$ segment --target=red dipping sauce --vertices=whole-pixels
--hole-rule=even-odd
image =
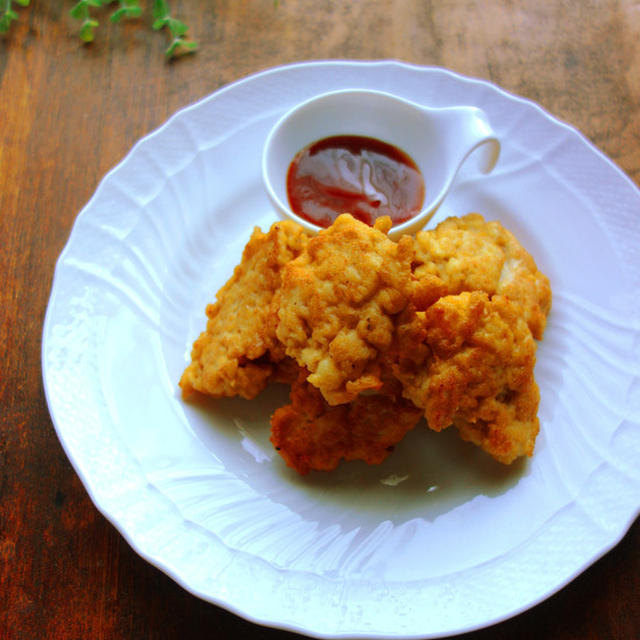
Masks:
[[[287,176],[287,190],[290,206],[295,214],[322,227],[329,227],[337,216],[343,213],[349,213],[366,224],[373,225],[377,217],[390,216],[393,224],[399,224],[418,214],[422,208],[425,192],[424,180],[415,162],[404,152],[392,145],[370,137],[343,135],[325,138],[313,143],[296,154],[289,168]]]

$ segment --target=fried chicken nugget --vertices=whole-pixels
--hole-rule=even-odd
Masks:
[[[341,460],[362,460],[369,464],[379,464],[389,455],[393,448],[422,417],[422,411],[401,397],[397,384],[384,385],[381,393],[360,396],[350,403],[332,406],[327,403],[318,389],[306,381],[308,372],[302,370],[301,376],[292,386],[290,404],[276,410],[271,420],[272,430],[271,441],[287,464],[301,474],[306,474],[311,470],[333,470]]]
[[[437,278],[425,279],[421,285],[411,273],[413,242],[407,235],[396,244],[385,235],[391,224],[389,218],[380,218],[372,228],[344,213],[332,225],[310,240],[305,251],[284,269],[279,297],[277,336],[288,354],[309,371],[308,381],[319,389],[327,402],[334,405],[352,401],[363,391],[380,389],[382,385],[380,356],[392,343],[394,332],[394,317],[402,311],[411,297],[425,298]]]
[[[407,345],[414,345],[413,351],[402,354],[394,368],[394,372],[403,385],[404,395],[423,410],[429,427],[437,432],[454,424],[464,439],[474,442],[498,461],[508,464],[520,456],[531,455],[539,428],[537,413],[539,394],[534,375],[536,345],[518,306],[505,297],[496,295],[491,298],[484,292],[474,291],[443,297],[424,312],[418,312],[406,320],[401,335]]]
[[[242,260],[227,283],[217,292],[216,303],[207,305],[206,312],[208,319],[206,330],[194,342],[191,355],[192,360],[184,372],[179,383],[185,397],[197,392],[217,397],[241,396],[248,399],[255,397],[266,385],[273,373],[281,379],[284,370],[283,366],[274,367],[285,355],[275,336],[275,321],[274,296],[281,283],[281,273],[284,266],[303,252],[308,239],[302,227],[291,221],[274,223],[266,234],[256,227],[243,252]]]
[[[538,270],[534,260],[518,241],[514,235],[497,222],[486,222],[480,214],[469,214],[459,218],[452,217],[445,220],[432,230],[416,233],[414,269],[416,276],[437,275],[445,281],[451,294],[476,290],[486,292],[490,297],[497,293],[504,296],[520,306],[530,330],[536,339],[542,338],[551,304],[551,290],[548,278]]]

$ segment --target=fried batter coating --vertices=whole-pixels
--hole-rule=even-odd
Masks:
[[[319,389],[328,403],[334,405],[351,401],[364,391],[380,389],[382,385],[380,355],[391,345],[394,333],[394,317],[402,311],[412,297],[427,300],[430,289],[437,289],[428,302],[435,300],[441,291],[434,282],[442,284],[438,278],[426,279],[420,284],[411,272],[413,242],[407,235],[396,244],[385,235],[391,225],[389,218],[380,218],[373,229],[345,213],[338,217],[333,225],[310,240],[305,251],[284,269],[279,300],[277,335],[287,353],[310,372],[308,381]]]
[[[538,270],[534,260],[513,235],[497,222],[486,222],[480,214],[469,214],[459,218],[448,218],[432,230],[419,232],[415,239],[416,256],[414,266],[415,276],[438,275],[448,286],[448,293],[455,294],[465,291],[485,291],[490,297],[496,294],[503,295],[520,306],[531,332],[536,339],[542,338],[551,304],[551,291],[548,278]]]
[[[284,353],[275,336],[275,321],[274,295],[280,286],[282,268],[304,251],[308,238],[300,226],[290,220],[274,223],[266,234],[256,227],[244,250],[241,263],[236,267],[231,278],[218,292],[216,303],[207,305],[206,312],[208,320],[206,329],[194,343],[191,354],[192,362],[185,370],[180,380],[183,396],[188,396],[195,391],[218,397],[240,396],[249,399],[254,397],[263,389],[274,372],[274,363],[282,360]],[[280,368],[274,373],[281,375]]]
[[[443,297],[424,312],[418,312],[405,323],[403,334],[407,344],[420,345],[410,353],[405,352],[395,367],[395,374],[402,383],[405,396],[422,409],[430,429],[439,431],[453,424],[458,428],[462,437],[473,442],[499,461],[507,464],[524,455],[531,455],[539,426],[537,415],[539,395],[534,375],[536,345],[518,306],[504,296],[496,295],[491,298],[484,292],[474,291]]]
[[[266,234],[256,228],[231,279],[218,291],[216,303],[207,306],[208,326],[193,345],[191,362],[179,382],[185,397],[198,391],[215,397],[236,396],[253,399],[270,381],[291,384],[290,404],[275,411],[271,421],[271,440],[289,466],[301,473],[335,468],[340,460],[363,460],[371,465],[381,462],[423,415],[435,432],[454,425],[463,439],[472,442],[506,465],[522,455],[531,455],[539,427],[537,411],[540,396],[534,378],[536,338],[541,339],[551,303],[550,283],[515,237],[496,222],[486,222],[478,213],[446,220],[432,230],[394,242],[386,236],[392,222],[381,217],[372,228],[345,214],[310,240],[300,226],[292,222],[276,222]]]
[[[390,454],[393,448],[420,419],[423,413],[410,402],[402,398],[397,384],[384,385],[380,393],[359,396],[350,403],[332,406],[327,403],[318,389],[306,381],[308,371],[302,370],[301,376],[292,386],[290,404],[276,410],[271,420],[272,430],[271,441],[287,464],[301,474],[306,474],[311,470],[333,470],[341,460],[362,460],[369,464],[379,464]]]

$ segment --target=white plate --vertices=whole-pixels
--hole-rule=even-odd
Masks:
[[[634,184],[572,128],[562,124],[532,104],[488,84],[441,70],[388,62],[317,62],[274,69],[242,80],[177,113],[164,126],[138,143],[120,165],[108,174],[79,216],[57,267],[43,335],[43,371],[49,406],[60,440],[94,502],[141,555],[193,593],[254,621],[322,637],[436,637],[482,627],[516,614],[554,593],[614,545],[637,517],[640,500],[640,311],[640,193]],[[344,464],[334,473],[299,477],[285,467],[268,442],[268,414],[286,399],[286,390],[272,389],[255,401],[228,400],[206,409],[183,404],[176,387],[192,342],[205,325],[204,307],[231,272],[254,225],[268,226],[275,218],[260,180],[261,146],[272,123],[292,105],[323,91],[351,87],[379,89],[434,106],[473,104],[485,110],[504,144],[499,164],[488,178],[465,172],[432,223],[448,215],[479,211],[513,230],[551,279],[555,298],[546,335],[538,350],[537,378],[541,388],[541,431],[533,459],[505,468],[449,431],[438,434],[417,427],[382,465]]]

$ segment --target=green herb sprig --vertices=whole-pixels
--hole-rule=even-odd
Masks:
[[[80,23],[78,34],[83,43],[89,43],[94,41],[99,22],[95,14],[98,9],[117,3],[117,7],[110,16],[110,22],[117,23],[124,19],[130,19],[139,18],[144,12],[139,0],[76,0],[69,14]],[[189,27],[172,15],[168,0],[153,0],[152,11],[153,22],[152,27],[156,32],[166,28],[170,37],[170,43],[165,52],[167,58],[172,58],[178,54],[194,52],[197,48],[198,44],[185,38]],[[18,15],[13,7],[14,3],[25,7],[30,4],[30,0],[0,0],[0,33],[8,32],[13,21],[18,20]]]
[[[30,0],[0,0],[0,33],[4,33],[8,31],[13,21],[18,19],[18,15],[12,7],[13,1],[14,1],[21,6],[25,7],[29,5]]]
[[[139,0],[78,0],[70,12],[72,17],[81,22],[79,33],[80,39],[87,44],[95,39],[95,31],[99,24],[97,20],[91,12],[92,8],[99,8],[117,2],[119,7],[110,15],[110,22],[119,22],[123,19],[139,18],[142,14],[142,9]],[[170,44],[165,52],[167,58],[171,58],[180,53],[187,53],[195,51],[198,45],[194,42],[186,40],[186,35],[188,28],[185,24],[171,15],[168,0],[154,0],[152,9],[153,21],[152,28],[157,31],[167,27],[171,38]]]
[[[91,16],[90,7],[102,7],[102,0],[79,0],[75,6],[71,9],[70,14],[73,18],[81,22],[79,33],[79,37],[83,42],[88,43],[93,41],[95,37],[95,30],[98,26],[98,21]]]
[[[119,7],[110,17],[111,22],[118,22],[123,18],[138,18],[142,13],[142,9],[139,4],[139,0],[118,0]],[[112,2],[115,0],[109,0]]]
[[[179,49],[185,53],[195,51],[198,45],[194,42],[185,40],[185,36],[189,28],[181,21],[172,17],[167,0],[154,0],[153,11],[153,15],[154,21],[152,26],[154,30],[160,30],[167,27],[171,37],[171,41],[164,54],[170,58],[174,56]]]

